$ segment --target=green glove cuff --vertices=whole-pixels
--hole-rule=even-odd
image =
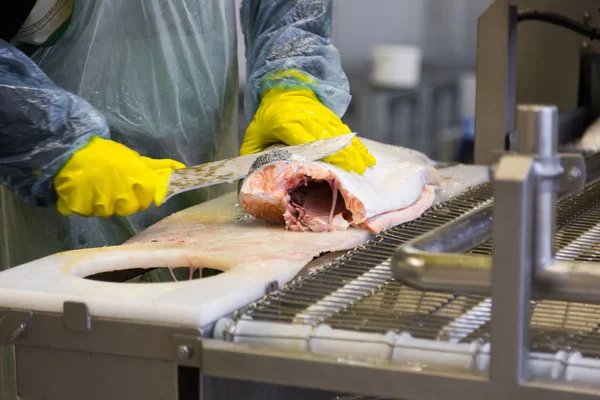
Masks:
[[[277,70],[267,75],[262,82],[262,88],[261,99],[271,89],[285,89],[289,90],[306,89],[311,89],[318,84],[318,80],[299,70],[295,69],[289,70]]]

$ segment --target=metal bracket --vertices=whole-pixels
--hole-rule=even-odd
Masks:
[[[265,290],[265,294],[268,295],[273,293],[279,290],[279,282],[276,280],[275,280],[266,285]]]
[[[564,193],[571,193],[578,192],[584,189],[587,176],[587,170],[584,155],[577,153],[561,153],[556,155],[560,166],[564,172],[558,178],[558,191]],[[493,184],[494,180],[493,178],[495,174],[499,160],[506,155],[515,155],[520,153],[513,152],[496,151],[492,154],[493,161],[489,171],[490,177],[490,183]],[[534,157],[535,161],[539,159],[539,157]]]
[[[25,331],[29,325],[32,317],[32,311],[10,311],[2,316],[0,313],[0,346],[6,345],[11,343],[18,339]]]
[[[583,154],[571,153],[566,153],[564,154],[559,154],[560,158],[560,164],[564,171],[564,172],[560,177],[558,181],[559,192],[572,193],[581,191],[584,189],[587,178],[587,170],[585,160]]]
[[[87,306],[85,303],[77,302],[72,302],[66,301],[63,306],[63,317],[64,327],[68,330],[76,332],[85,332],[91,330],[91,320]]]
[[[64,313],[54,313],[18,311],[0,309],[0,345],[12,342],[17,345],[106,355],[161,360],[171,362],[179,362],[178,345],[192,344],[205,333],[200,328],[158,325],[98,317],[90,317],[83,303],[67,304]],[[176,341],[178,337],[186,337],[185,341]],[[28,328],[26,334],[19,336],[26,327]],[[88,318],[93,321],[94,330],[92,328]],[[24,328],[17,329],[22,322]],[[196,338],[191,342],[189,338]]]

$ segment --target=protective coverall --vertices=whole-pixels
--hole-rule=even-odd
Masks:
[[[235,8],[233,0],[38,0],[18,32],[0,40],[0,217],[0,270],[61,251],[121,244],[135,234],[174,212],[232,190],[231,186],[218,186],[179,195],[159,207],[154,206],[127,217],[94,218],[61,215],[54,205],[57,199],[53,178],[69,158],[88,143],[92,136],[115,140],[146,157],[177,160],[189,166],[237,155],[240,144],[237,138],[238,80]],[[244,0],[240,11],[247,52],[247,86],[244,99],[245,111],[250,120],[255,115],[264,93],[270,89],[305,88],[340,119],[350,103],[349,85],[341,67],[338,51],[331,43],[331,0]],[[245,145],[249,149],[265,142],[249,140]],[[291,70],[301,73],[282,73]]]

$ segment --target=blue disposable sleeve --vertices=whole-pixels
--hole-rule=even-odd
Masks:
[[[342,68],[339,53],[332,43],[332,0],[244,0],[241,9],[241,21],[245,39],[247,66],[247,89],[245,93],[245,113],[251,120],[259,105],[261,93],[266,89],[276,86],[291,87],[304,86],[313,90],[323,104],[340,117],[344,115],[351,100],[348,80]],[[297,70],[310,78],[310,82],[299,81],[291,75],[271,79],[268,77],[277,71]]]
[[[15,47],[0,39],[0,183],[33,205],[45,205],[55,202],[56,196],[52,182],[53,177],[75,151],[87,144],[91,136],[109,137],[109,130],[103,115],[86,101],[79,97],[56,86],[33,61]]]

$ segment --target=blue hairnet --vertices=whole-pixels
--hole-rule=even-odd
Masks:
[[[348,80],[342,69],[338,50],[331,43],[332,16],[332,0],[244,0],[241,9],[241,23],[245,36],[248,82],[244,101],[246,115],[251,121],[258,107],[262,91],[268,88],[283,85],[308,87],[317,95],[321,102],[341,118],[346,111],[351,100]],[[297,70],[314,79],[315,83],[300,82],[289,77],[272,80],[264,79],[277,70]]]
[[[41,70],[34,62],[13,46],[0,39],[0,130],[0,182],[18,195],[34,205],[42,205],[53,202],[56,196],[52,183],[52,178],[73,153],[86,144],[91,136],[109,137],[109,131],[103,115],[83,99],[56,86]]]

